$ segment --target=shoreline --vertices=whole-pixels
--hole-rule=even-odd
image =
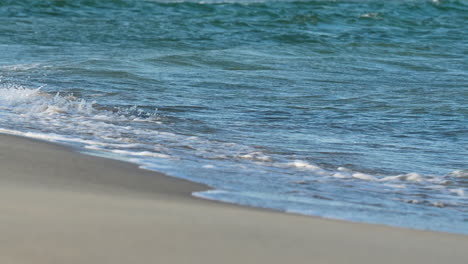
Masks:
[[[208,186],[168,176],[157,172],[141,169],[130,163],[78,153],[65,146],[19,136],[0,134],[0,231],[4,236],[0,241],[0,259],[7,263],[119,263],[141,262],[176,263],[283,263],[287,261],[298,263],[411,263],[461,263],[468,258],[468,235],[425,231],[305,216],[202,199],[192,196],[193,192],[208,190]]]

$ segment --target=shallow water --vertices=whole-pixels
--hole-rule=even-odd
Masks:
[[[295,2],[278,1],[176,2],[141,1],[0,1],[0,131],[71,144],[85,152],[129,160],[145,167],[213,186],[216,190],[194,194],[205,198],[332,218],[468,234],[468,124],[467,120],[468,76],[468,3],[464,1],[317,1]]]

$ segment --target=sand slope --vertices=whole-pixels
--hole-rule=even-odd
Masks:
[[[138,169],[131,164],[78,154],[60,146],[12,136],[0,135],[0,263],[10,264],[23,263],[85,263],[89,264],[124,263],[299,263],[468,263],[468,236],[420,231],[321,219],[246,208],[192,198],[189,193],[206,189],[205,186]]]

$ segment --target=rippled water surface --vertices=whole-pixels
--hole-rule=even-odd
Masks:
[[[213,186],[215,190],[194,195],[206,198],[325,217],[468,234],[468,108],[468,1],[395,1],[227,1],[185,2],[129,0],[99,1],[0,1],[0,131],[71,144],[85,152],[127,160],[148,168]]]

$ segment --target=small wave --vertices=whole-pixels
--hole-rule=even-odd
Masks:
[[[286,164],[288,165],[288,166],[301,169],[316,170],[321,170],[321,168],[315,165],[309,163],[305,161],[300,160],[296,160]]]
[[[459,188],[457,189],[450,189],[449,192],[457,195],[461,197],[466,197],[465,195],[465,191],[463,189]]]
[[[408,184],[420,184],[423,186],[437,186],[441,188],[446,188],[446,184],[450,182],[450,177],[453,177],[457,179],[462,179],[468,176],[465,170],[459,170],[451,172],[445,176],[425,175],[413,172],[404,174],[383,176],[381,175],[374,175],[353,170],[343,167],[339,167],[335,169],[325,169],[321,167],[302,160],[294,160],[294,161],[286,163],[273,164],[273,166],[282,167],[288,167],[303,171],[311,172],[311,175],[330,177],[340,179],[353,179],[381,183],[387,186],[393,186],[396,188],[402,188],[403,185],[397,183]]]
[[[238,156],[239,158],[249,160],[263,162],[270,162],[272,161],[271,157],[268,156],[261,152],[253,152],[245,154],[239,155]]]
[[[20,64],[8,65],[0,66],[0,69],[3,71],[12,71],[16,72],[27,71],[34,69],[41,68],[47,68],[47,66],[37,63],[33,63],[29,64]]]
[[[368,174],[362,173],[353,173],[352,176],[354,178],[367,181],[372,181],[376,180],[376,177],[373,176]]]
[[[16,85],[2,85],[0,88],[0,109],[2,109],[22,115],[23,117],[28,116],[63,114],[71,116],[84,116],[96,119],[120,121],[141,121],[142,119],[149,120],[157,120],[157,113],[156,109],[152,112],[148,112],[136,106],[109,108],[97,105],[96,101],[89,101],[78,98],[72,94],[62,93],[58,92],[54,94],[43,92],[41,87],[34,89]]]
[[[464,179],[462,178],[468,178],[468,170],[456,170],[454,171],[453,171],[447,174],[447,176],[458,178]]]
[[[121,150],[114,150],[111,152],[122,155],[135,156],[151,157],[168,159],[174,158],[172,156],[160,153],[151,152],[147,151],[136,152]]]
[[[41,91],[41,88],[33,89],[26,88],[19,86],[9,86],[0,88],[0,107],[24,115],[44,114],[67,113],[74,113],[90,115],[94,113],[95,111],[93,106],[96,102],[87,102],[83,99],[79,100],[72,95],[62,96],[58,93],[54,96]]]
[[[449,206],[443,202],[439,201],[420,200],[414,199],[410,199],[408,200],[401,200],[401,201],[406,203],[413,204],[423,205],[435,207],[442,208]]]
[[[408,174],[392,176],[387,176],[378,180],[382,181],[405,181],[418,182],[422,182],[423,180],[423,176],[417,173],[408,173]]]

